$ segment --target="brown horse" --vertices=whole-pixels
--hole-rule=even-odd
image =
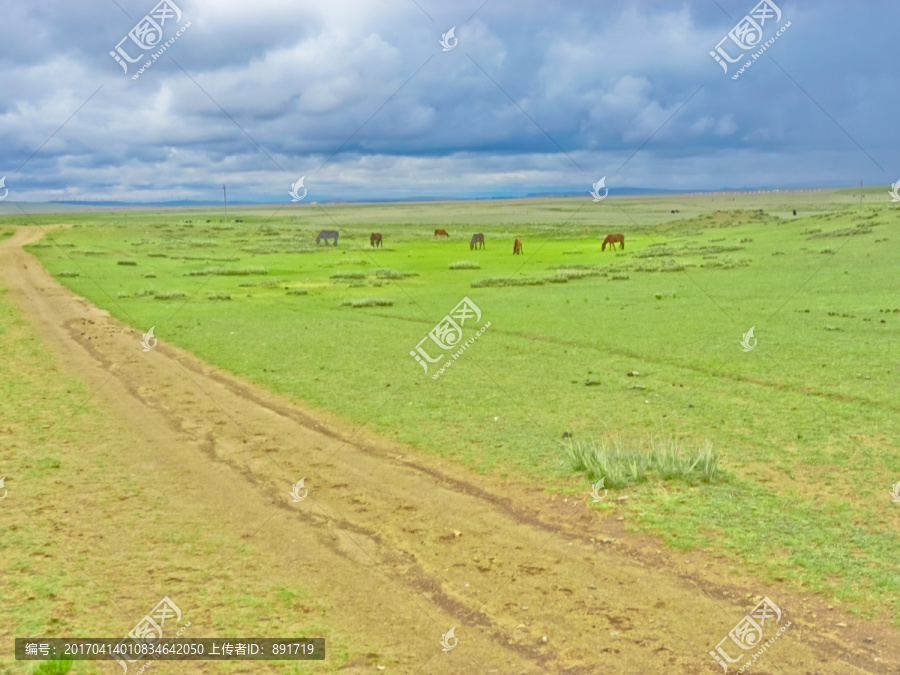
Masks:
[[[522,241],[520,238],[516,238],[514,242],[514,249],[513,254],[515,255],[522,254]]]
[[[601,250],[604,251],[608,243],[614,251],[615,249],[615,244],[618,243],[621,245],[621,249],[624,249],[624,235],[620,234],[612,234],[607,236],[603,242]]]
[[[484,239],[484,234],[474,234],[470,242],[470,250],[477,248],[479,243],[481,244],[481,248],[484,248],[485,244]]]
[[[446,230],[442,229],[435,229],[434,234],[436,236],[444,236],[449,237],[449,235]]]
[[[382,239],[382,235],[379,233],[372,233],[370,236],[370,246],[374,247],[379,246],[383,247]]]

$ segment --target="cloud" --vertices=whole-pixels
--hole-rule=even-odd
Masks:
[[[780,3],[791,28],[736,82],[725,75],[708,53],[754,3],[728,5],[732,18],[707,0],[600,3],[579,0],[551,7],[533,0],[432,6],[430,2],[335,0],[184,1],[178,4],[190,26],[136,81],[126,74],[108,53],[155,4],[134,0],[88,7],[39,0],[11,5],[0,29],[5,95],[0,104],[0,146],[11,199],[72,198],[130,200],[205,198],[226,181],[247,200],[283,200],[286,186],[304,174],[311,192],[352,199],[426,195],[521,194],[580,188],[607,174],[609,184],[680,188],[821,183],[892,182],[898,148],[891,111],[896,107],[897,75],[884,55],[894,39],[890,27],[900,9],[880,0],[851,8],[833,1]],[[457,48],[443,53],[437,40],[456,24]]]

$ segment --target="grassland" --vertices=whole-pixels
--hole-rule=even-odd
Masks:
[[[838,600],[860,616],[883,614],[900,623],[900,543],[895,536],[899,515],[887,492],[900,477],[900,403],[895,392],[900,363],[900,298],[897,294],[900,213],[883,190],[867,192],[862,210],[854,192],[609,199],[601,203],[571,199],[396,205],[310,205],[238,209],[228,217],[196,210],[21,216],[0,221],[3,225],[70,223],[31,249],[61,282],[136,328],[147,330],[243,377],[331,411],[422,450],[489,472],[526,478],[540,488],[584,494],[589,480],[569,462],[569,443],[612,440],[640,450],[657,433],[671,433],[689,448],[710,444],[724,473],[718,480],[700,484],[654,478],[612,494],[628,494],[629,523],[680,549],[704,547],[739,568]],[[491,322],[491,329],[437,382],[423,374],[408,352],[466,295]],[[602,239],[612,231],[626,234],[626,251],[600,252]],[[339,246],[315,246],[319,229],[341,230]],[[744,353],[738,341],[752,325],[759,343]],[[486,250],[468,251],[471,233],[485,232]],[[370,231],[384,234],[384,249],[369,249]],[[513,237],[523,237],[525,256],[511,256]],[[434,226],[449,230],[450,240],[433,238]]]

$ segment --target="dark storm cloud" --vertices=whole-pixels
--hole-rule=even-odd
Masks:
[[[190,27],[135,81],[108,54],[155,2],[120,0],[87,3],[5,2],[0,34],[3,95],[0,104],[0,175],[6,174],[12,198],[142,200],[207,198],[224,183],[234,186],[235,199],[282,200],[290,183],[305,174],[310,193],[349,198],[577,190],[608,174],[607,184],[673,188],[716,188],[724,186],[886,183],[896,180],[896,78],[892,27],[900,12],[893,3],[778,2],[791,27],[735,82],[725,75],[708,53],[755,3],[736,0],[547,3],[534,0],[444,3],[397,0],[382,3],[260,0],[253,2],[199,0],[178,2]],[[442,53],[438,40],[454,24],[459,42],[455,49]]]

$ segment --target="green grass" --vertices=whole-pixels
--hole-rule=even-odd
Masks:
[[[896,292],[900,218],[886,191],[872,189],[860,214],[856,192],[628,198],[585,207],[575,198],[420,204],[324,205],[274,217],[263,207],[238,210],[243,221],[218,230],[222,218],[200,212],[67,214],[74,227],[51,234],[57,245],[31,247],[51,273],[78,272],[81,276],[60,278],[67,286],[142,331],[155,324],[157,335],[249,380],[334,412],[399,442],[497,475],[513,475],[584,496],[598,467],[574,469],[562,433],[569,430],[582,446],[612,449],[615,438],[632,439],[624,450],[673,434],[682,451],[659,451],[627,481],[628,454],[602,459],[623,476],[628,502],[598,504],[597,509],[627,509],[638,527],[680,548],[705,546],[765,579],[780,580],[848,602],[851,610],[868,616],[883,610],[900,623],[900,542],[895,535],[896,508],[886,492],[900,477],[900,410],[896,394],[900,305]],[[435,382],[408,353],[467,295],[492,326]],[[201,241],[212,255],[245,268],[264,267],[271,278],[252,286],[221,274],[189,274],[215,267],[190,258]],[[477,252],[478,270],[450,269],[465,256],[472,232],[485,232],[487,248]],[[314,246],[319,229],[341,229],[340,246]],[[607,233],[624,232],[626,250],[600,252]],[[391,249],[369,251],[368,236],[375,226],[389,238]],[[738,341],[752,325],[759,345],[745,354]],[[141,268],[152,262],[156,287],[146,293]],[[522,237],[528,256],[511,255],[513,238]],[[180,305],[152,302],[178,290]],[[231,302],[207,302],[208,293],[230,293]],[[117,266],[115,259],[125,251],[138,267]],[[301,303],[285,287],[309,290]],[[433,238],[434,227],[447,228],[451,238]]]

